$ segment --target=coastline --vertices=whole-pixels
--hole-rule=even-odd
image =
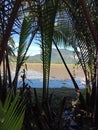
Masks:
[[[52,88],[61,88],[63,87],[74,88],[74,86],[70,77],[63,64],[51,64],[50,75],[49,87]],[[18,87],[21,87],[22,85],[21,77],[22,71],[22,70],[26,68],[26,78],[25,82],[31,86],[33,88],[42,88],[43,84],[43,77],[42,64],[40,63],[27,63],[26,65],[22,66],[19,77]],[[85,84],[84,74],[83,73],[81,67],[77,67],[71,64],[68,64],[68,66],[74,77],[76,81],[80,88],[84,88]],[[15,63],[12,63],[10,64],[11,68],[12,77],[14,77],[15,67]]]
[[[64,65],[65,64],[51,64],[50,73],[50,78],[55,79],[55,78],[58,79],[64,80],[65,79],[69,79],[70,77]],[[80,66],[78,67],[73,64],[68,64],[68,69],[69,67],[70,71],[74,77],[80,79],[78,78],[84,79],[84,74],[81,67]],[[39,73],[43,73],[42,66],[42,64],[40,63],[26,63],[23,67],[22,65],[21,71],[26,68],[27,68],[27,72],[29,70],[38,72]],[[15,71],[15,62],[12,62],[10,63],[11,71]]]

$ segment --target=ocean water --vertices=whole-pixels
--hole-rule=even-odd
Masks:
[[[43,84],[43,77],[42,73],[35,71],[30,70],[26,71],[26,76],[25,83],[27,83],[30,87],[35,88],[42,88]],[[49,87],[52,88],[58,88],[65,87],[74,88],[74,87],[73,83],[71,79],[67,79],[61,80],[63,79],[51,78],[50,76]],[[84,88],[85,86],[85,80],[84,79],[80,77],[76,77],[76,81],[79,86],[79,88]],[[21,73],[19,76],[18,83],[18,87],[21,87],[22,85]],[[13,74],[14,76],[14,73]]]

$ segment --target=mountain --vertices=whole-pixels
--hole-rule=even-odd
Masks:
[[[70,51],[65,49],[60,49],[61,52],[65,60],[65,61],[67,64],[72,64],[78,62],[78,59],[76,58],[74,59],[74,55],[76,54],[73,51]],[[51,56],[51,61],[52,63],[62,63],[61,57],[59,55],[58,51],[56,49],[52,49],[52,56]],[[30,62],[33,63],[36,62],[38,63],[41,62],[41,57],[40,57],[40,54],[38,54],[33,56],[29,56],[28,60],[27,60],[27,62]],[[76,57],[76,56],[75,57]]]

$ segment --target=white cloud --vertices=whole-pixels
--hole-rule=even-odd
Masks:
[[[18,47],[19,45],[19,43],[17,42],[15,42],[15,46]]]
[[[27,55],[32,56],[38,54],[42,53],[41,52],[41,48],[37,46],[30,46],[29,50],[28,51]]]
[[[41,49],[38,45],[34,44],[30,46],[28,51],[27,54],[28,56],[32,56],[38,54],[40,54],[41,50]],[[17,41],[15,44],[16,48],[20,45],[19,44]],[[17,55],[17,51],[16,49],[14,53]]]
[[[42,49],[40,47],[36,46],[30,46],[29,50],[32,51],[40,51]]]

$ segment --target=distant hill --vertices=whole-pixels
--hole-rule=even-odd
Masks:
[[[64,49],[60,49],[61,52],[66,62],[66,63],[71,64],[78,62],[77,58],[74,59],[74,52]],[[61,57],[59,55],[56,49],[53,49],[52,52],[51,62],[54,63],[62,63]],[[27,61],[28,62],[34,63],[34,62],[38,63],[42,61],[41,60],[40,54],[36,54],[38,55],[30,56],[29,57]]]

